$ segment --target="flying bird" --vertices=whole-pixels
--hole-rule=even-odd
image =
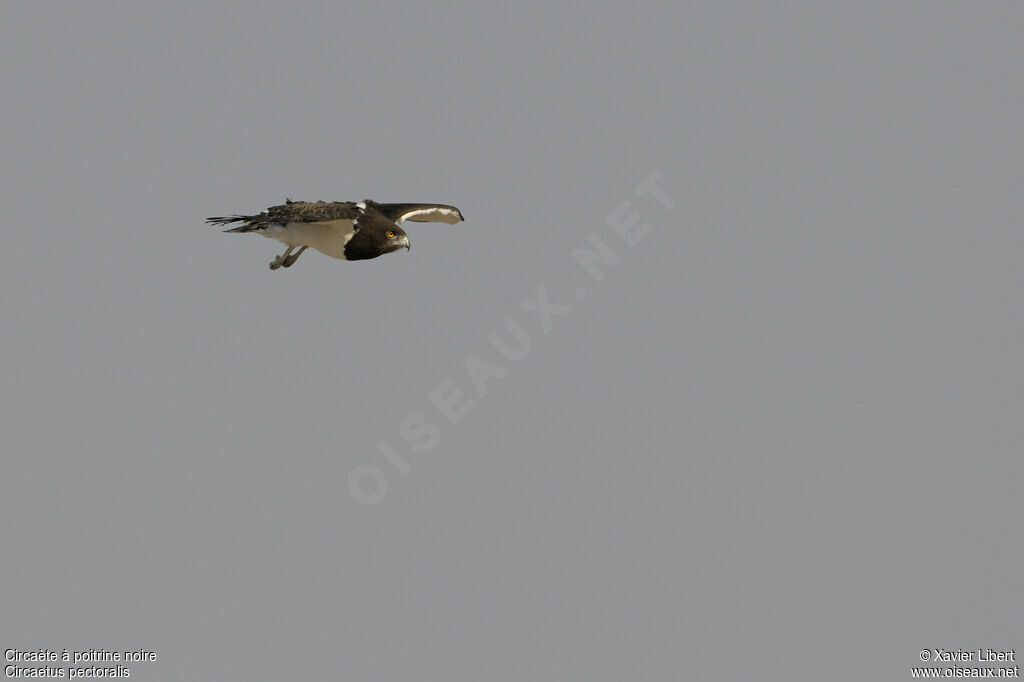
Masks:
[[[222,226],[241,223],[225,232],[253,232],[281,242],[288,248],[268,265],[272,270],[291,267],[305,250],[310,247],[328,256],[343,260],[367,260],[411,246],[407,235],[400,225],[405,221],[456,224],[464,219],[460,211],[452,205],[424,203],[378,203],[368,199],[361,202],[306,202],[287,199],[284,204],[271,207],[257,215],[238,215],[207,218],[209,224]]]

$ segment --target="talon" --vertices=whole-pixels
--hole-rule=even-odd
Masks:
[[[287,268],[288,263],[287,262],[294,247],[289,247],[285,252],[279,255],[268,265],[271,270],[277,270],[284,264]]]

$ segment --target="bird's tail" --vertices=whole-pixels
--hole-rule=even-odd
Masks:
[[[226,226],[235,223],[243,223],[242,225],[224,231],[229,232],[247,232],[260,229],[261,225],[255,223],[255,219],[259,216],[253,216],[233,215],[235,216],[212,217],[208,218],[206,222],[211,225],[222,226]]]

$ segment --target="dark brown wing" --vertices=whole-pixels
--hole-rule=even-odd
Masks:
[[[242,225],[227,231],[234,232],[245,232],[265,229],[272,224],[284,224],[298,222],[318,222],[345,219],[353,220],[361,214],[361,210],[354,202],[307,202],[287,200],[285,204],[271,207],[257,215],[239,215],[208,218],[207,223],[215,225],[227,225],[235,223],[243,223]]]
[[[450,224],[456,224],[464,219],[459,209],[451,205],[427,203],[384,203],[368,202],[373,208],[397,224],[407,220],[415,222],[440,222]]]

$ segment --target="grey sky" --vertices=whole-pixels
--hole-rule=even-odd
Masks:
[[[923,648],[1021,647],[1022,312],[1022,8],[1016,4],[692,5],[666,1],[637,7],[536,3],[501,10],[472,4],[166,3],[4,3],[0,9],[0,84],[4,93],[0,190],[6,213],[2,300],[0,644],[5,648],[156,650],[157,661],[131,665],[133,680],[728,680],[907,679]],[[284,199],[439,201],[460,207],[466,223],[407,225],[412,251],[349,264],[309,252],[291,270],[268,271],[279,245],[252,235],[220,234],[204,217],[258,211]],[[349,481],[370,467],[388,482],[374,505],[361,504]],[[593,248],[592,234],[615,254],[597,282],[572,253]],[[504,358],[487,337],[515,346],[517,328],[530,340],[522,358]],[[473,408],[455,425],[436,407],[441,395]],[[639,242],[630,248],[611,224],[626,221]],[[635,191],[653,172],[662,194]],[[541,291],[560,314],[534,311]]]

